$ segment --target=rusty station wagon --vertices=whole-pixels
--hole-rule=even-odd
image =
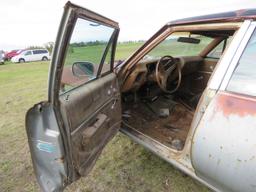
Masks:
[[[133,54],[123,62],[115,62],[115,53],[119,30],[118,23],[91,11],[68,2],[65,7],[56,41],[49,74],[48,100],[37,104],[28,111],[26,118],[26,127],[34,169],[40,186],[43,191],[61,191],[68,185],[89,173],[104,148],[117,132],[120,131],[135,141],[203,184],[216,191],[256,191],[256,72],[255,68],[256,56],[256,9],[243,10],[195,17],[173,21],[166,24]]]

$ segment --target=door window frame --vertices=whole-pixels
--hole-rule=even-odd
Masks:
[[[78,88],[94,81],[100,78],[113,72],[114,60],[114,55],[115,51],[114,46],[116,46],[116,43],[114,43],[116,39],[114,38],[118,35],[116,35],[116,30],[112,27],[110,28],[113,28],[113,31],[103,51],[102,55],[99,55],[100,59],[100,61],[99,65],[96,70],[96,72],[97,72],[95,77],[84,82],[71,88],[66,91],[60,93],[59,95],[62,95],[72,91]],[[109,49],[111,49],[110,68],[109,70],[102,73],[102,69],[104,64],[104,61],[106,61],[106,57],[109,51]],[[70,33],[70,38],[72,38],[73,32],[76,25],[78,19],[87,20],[85,21],[96,22],[94,20],[83,18],[85,17],[78,16],[74,22],[73,28],[71,34]],[[67,54],[67,50],[64,57],[63,65],[64,65],[65,68],[65,62]],[[70,41],[70,39],[66,45],[67,46],[66,48],[68,51]],[[98,23],[103,25],[109,27],[109,26],[103,23],[99,22],[97,22],[98,25]],[[62,73],[61,74],[62,76]]]
[[[209,53],[207,53],[207,55],[203,58],[210,59],[215,59],[219,60],[224,52],[226,48],[227,44],[227,42],[228,38],[226,38],[222,40],[212,49],[211,49]],[[220,56],[216,57],[210,56],[208,56],[212,54],[212,52],[213,52],[219,48],[219,47],[219,46],[223,46],[221,47],[220,48],[221,48],[221,52]]]
[[[221,84],[220,89],[222,91],[226,91],[228,84],[236,68],[236,67],[239,63],[239,61],[249,41],[255,30],[256,26],[256,22],[252,22],[249,27],[245,34],[244,35],[243,39],[240,44],[231,62],[230,63],[229,68],[228,68],[226,73]]]
[[[119,32],[119,28],[118,23],[105,17],[98,14],[89,10],[75,5],[68,2],[65,7],[64,15],[63,16],[59,28],[55,45],[53,52],[53,55],[51,63],[48,84],[48,101],[54,105],[59,107],[59,91],[61,82],[61,78],[64,65],[69,42],[71,37],[78,18],[79,18],[94,22],[110,27],[114,29],[114,31],[106,48],[110,48],[112,46],[110,66],[111,70],[109,71],[112,72],[113,71],[114,63],[115,51]],[[106,74],[104,73],[96,76],[95,80]],[[101,71],[103,63],[101,62],[98,71]]]

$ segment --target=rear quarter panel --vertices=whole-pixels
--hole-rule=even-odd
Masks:
[[[201,178],[222,191],[239,191],[256,192],[256,98],[244,96],[236,94],[224,92],[218,92],[215,96],[207,108],[195,132],[192,143],[192,149],[191,153],[192,159],[192,163],[197,175]]]

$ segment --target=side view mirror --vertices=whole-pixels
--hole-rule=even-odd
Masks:
[[[86,62],[77,62],[73,63],[72,68],[72,72],[74,76],[81,77],[85,77],[89,76],[90,77],[94,75],[94,67],[93,63],[88,62],[84,61]]]

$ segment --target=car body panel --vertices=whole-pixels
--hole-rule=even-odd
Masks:
[[[256,9],[241,9],[239,10],[231,11],[227,12],[217,13],[206,15],[198,16],[187,18],[175,20],[168,23],[168,25],[185,25],[193,23],[193,24],[208,23],[213,23],[232,22],[242,22],[246,20],[255,20],[256,18]]]
[[[0,64],[4,64],[5,58],[4,51],[0,50]]]
[[[256,140],[255,141],[256,133],[256,120],[255,116],[256,112],[256,102],[255,98],[224,92],[219,92],[214,98],[206,110],[204,115],[198,126],[193,138],[192,153],[192,162],[197,175],[213,185],[217,186],[222,191],[246,191],[251,192],[255,191],[256,167],[255,152]]]
[[[43,191],[61,191],[67,182],[67,162],[65,159],[65,151],[63,145],[63,141],[58,127],[59,127],[53,107],[49,102],[43,102],[36,105],[27,112],[26,117],[26,128],[32,161],[35,173],[41,189]]]
[[[9,60],[13,57],[21,53],[23,51],[21,50],[12,50],[12,51],[5,53],[5,57],[8,61]]]

